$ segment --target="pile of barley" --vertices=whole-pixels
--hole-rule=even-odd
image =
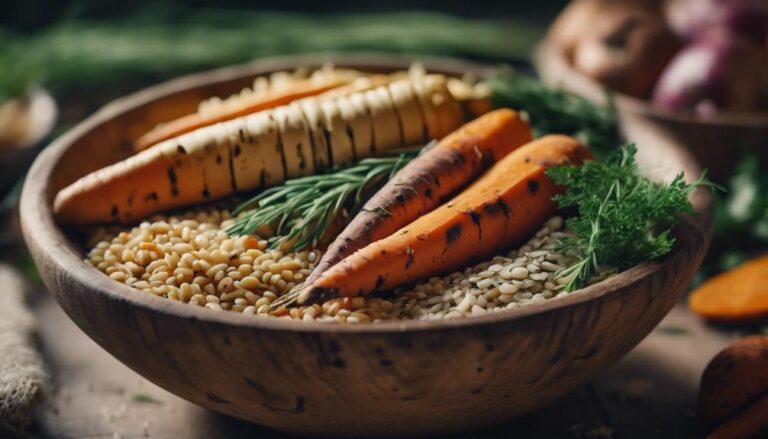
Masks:
[[[268,250],[266,240],[251,236],[230,238],[224,230],[233,223],[227,210],[214,209],[206,212],[196,212],[170,217],[156,216],[127,232],[122,232],[112,236],[104,229],[93,238],[98,241],[88,255],[87,261],[113,279],[148,293],[178,301],[217,310],[233,311],[248,314],[266,313],[269,305],[274,299],[288,291],[310,273],[319,257],[318,252],[313,251],[285,254],[279,250]]]
[[[569,279],[557,276],[558,271],[575,263],[573,257],[555,251],[558,240],[566,235],[561,230],[564,221],[557,216],[548,220],[532,239],[518,249],[512,251],[506,256],[497,256],[490,260],[443,277],[437,277],[399,294],[397,305],[403,307],[403,315],[410,318],[423,319],[453,318],[499,311],[566,295],[563,290]]]
[[[563,287],[567,280],[556,278],[555,273],[573,262],[573,258],[555,252],[556,241],[563,236],[561,218],[553,217],[528,243],[508,254],[446,276],[433,278],[408,290],[396,291],[384,297],[341,298],[310,306],[270,311],[269,306],[276,298],[288,292],[309,274],[320,256],[318,250],[289,253],[267,249],[267,241],[253,236],[231,238],[225,231],[233,222],[227,210],[212,209],[178,216],[156,216],[129,231],[110,235],[105,229],[94,237],[87,261],[113,279],[148,293],[193,305],[251,315],[352,323],[400,319],[433,319],[461,317],[508,309],[564,295]]]

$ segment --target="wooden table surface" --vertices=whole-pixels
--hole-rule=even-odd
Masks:
[[[650,437],[695,438],[704,437],[694,418],[695,399],[700,375],[708,360],[740,334],[708,327],[690,314],[684,304],[678,304],[657,329],[626,357],[590,382],[558,401],[532,414],[506,424],[478,431],[457,433],[456,438],[506,438],[514,434],[519,438],[646,438]],[[206,410],[183,400],[157,387],[114,359],[86,336],[72,323],[49,295],[45,294],[34,307],[41,326],[41,340],[46,358],[53,377],[54,388],[36,416],[36,428],[42,437],[69,438],[218,438],[241,437],[280,438],[288,436]]]

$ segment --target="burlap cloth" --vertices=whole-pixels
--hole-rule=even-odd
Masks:
[[[0,264],[0,438],[30,437],[27,431],[31,421],[33,408],[48,389],[49,377],[45,370],[41,354],[37,350],[35,335],[35,320],[25,302],[25,284],[23,279],[13,268]]]

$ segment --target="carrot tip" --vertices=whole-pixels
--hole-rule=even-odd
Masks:
[[[297,299],[297,305],[307,305],[326,301],[338,297],[339,293],[338,289],[332,288],[317,287],[310,285],[301,291]]]

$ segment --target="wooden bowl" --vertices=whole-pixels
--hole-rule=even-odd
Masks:
[[[194,109],[199,98],[234,91],[254,76],[299,65],[316,65],[331,58],[338,65],[376,71],[388,71],[407,67],[412,58],[325,56],[272,59],[186,77],[156,86],[111,103],[61,137],[39,156],[28,176],[21,203],[24,234],[43,279],[64,310],[91,338],[135,371],[173,393],[212,410],[288,432],[332,436],[372,435],[376,436],[419,435],[477,428],[519,416],[559,397],[621,358],[652,330],[686,289],[706,250],[710,236],[710,197],[703,191],[694,193],[692,201],[700,214],[680,225],[675,250],[662,260],[644,263],[578,293],[517,309],[474,318],[439,321],[408,321],[353,325],[250,317],[189,306],[140,292],[112,280],[84,262],[83,247],[54,222],[50,204],[58,189],[85,173],[125,156],[134,138],[158,122]],[[671,173],[683,169],[694,178],[700,171],[684,150],[672,145],[662,152]],[[452,73],[488,74],[489,68],[455,61],[425,60],[427,69]]]
[[[643,100],[613,91],[610,93],[617,111],[621,127],[626,138],[635,140],[636,134],[652,130],[655,135],[664,141],[687,146],[715,180],[723,180],[729,176],[743,151],[749,151],[757,155],[764,165],[768,167],[768,113],[735,113],[725,112],[706,118],[688,114],[660,109]],[[602,85],[573,68],[555,44],[545,40],[539,44],[534,54],[534,63],[539,74],[544,82],[562,87],[595,102],[606,104],[608,97],[607,90]]]

